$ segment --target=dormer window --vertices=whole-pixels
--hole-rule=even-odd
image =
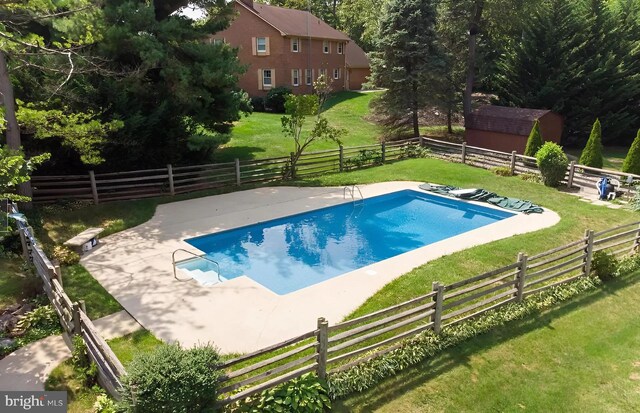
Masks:
[[[325,40],[324,42],[323,40],[323,53],[327,54],[330,53],[330,42]]]

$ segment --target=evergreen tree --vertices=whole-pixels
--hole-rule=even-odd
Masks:
[[[526,156],[535,157],[537,152],[543,144],[543,141],[540,133],[539,124],[538,120],[536,120],[528,138],[524,154]]]
[[[624,172],[635,174],[640,174],[640,131],[639,129],[637,135],[632,144],[627,154],[623,163],[622,170]]]
[[[597,168],[602,168],[603,164],[602,145],[602,137],[601,124],[598,118],[596,119],[590,135],[585,147],[582,152],[579,161],[581,165]]]
[[[386,117],[385,124],[391,133],[397,135],[409,132],[414,136],[419,136],[418,111],[433,101],[434,85],[440,75],[443,61],[437,46],[435,0],[392,0],[384,10],[378,35],[377,45],[378,51],[372,56],[372,77],[376,85],[388,88],[374,108]]]

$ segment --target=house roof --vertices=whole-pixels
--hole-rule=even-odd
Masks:
[[[255,14],[260,18],[281,32],[282,36],[293,36],[308,37],[324,39],[350,41],[349,37],[343,33],[333,28],[323,21],[307,11],[298,10],[285,8],[254,2],[252,9],[240,0],[236,0],[237,3]]]
[[[468,118],[465,123],[466,128],[471,129],[526,136],[530,134],[534,121],[539,119],[552,111],[548,110],[506,107],[491,105],[486,105],[478,108]]]
[[[352,40],[348,42],[345,48],[345,54],[346,66],[349,68],[369,68],[370,66],[369,59],[365,52]]]

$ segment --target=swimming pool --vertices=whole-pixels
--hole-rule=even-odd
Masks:
[[[366,266],[510,217],[513,213],[412,190],[403,190],[353,203],[347,203],[185,240],[189,244],[204,252],[206,257],[219,263],[221,279],[230,279],[245,275],[277,294],[284,295]],[[180,263],[178,267],[187,271],[202,284],[212,284],[218,281],[217,269],[205,260],[196,259]]]

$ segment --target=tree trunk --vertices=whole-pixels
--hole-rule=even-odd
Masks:
[[[480,22],[484,5],[484,0],[475,0],[475,10],[469,25],[469,37],[468,42],[469,52],[467,64],[467,70],[466,83],[463,101],[463,110],[465,121],[471,113],[471,96],[473,92],[473,88],[475,73],[476,51],[477,36],[479,31]]]
[[[0,50],[0,93],[2,93],[2,99],[5,110],[6,132],[6,143],[10,149],[19,150],[21,146],[20,129],[16,117],[15,101],[12,84],[9,75],[5,51]]]
[[[452,124],[452,110],[450,107],[447,111],[447,129],[449,134],[451,134],[453,133]]]
[[[418,86],[416,81],[413,81],[412,86],[412,120],[414,137],[419,137],[420,135],[419,126],[418,109]]]

